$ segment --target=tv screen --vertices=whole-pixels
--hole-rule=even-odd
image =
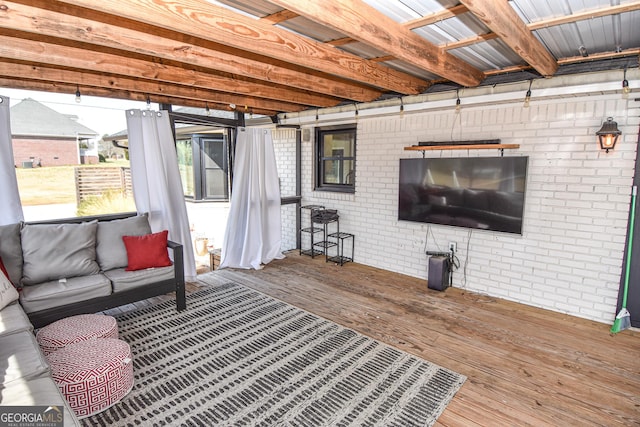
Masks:
[[[419,222],[448,225],[521,234],[523,218],[528,157],[469,157],[465,158],[438,158],[400,159],[399,196],[398,219]]]

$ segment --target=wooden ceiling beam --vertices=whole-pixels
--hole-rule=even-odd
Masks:
[[[405,73],[359,57],[341,50],[234,12],[228,9],[216,6],[204,0],[183,0],[176,2],[165,0],[120,0],[116,2],[88,0],[62,0],[58,2],[100,11],[113,16],[111,24],[116,25],[123,18],[170,30],[279,60],[384,89],[406,94],[417,94],[429,86],[428,82]]]
[[[225,73],[238,82],[229,84],[229,88],[237,87],[244,78],[247,91],[252,84],[250,78],[263,85],[261,91],[270,86],[276,92],[275,99],[292,102],[302,99],[305,104],[321,106],[336,105],[338,98],[361,101],[370,101],[380,96],[382,92],[346,82],[328,79],[300,67],[286,68],[275,63],[269,63],[269,58],[247,58],[239,57],[232,52],[211,49],[207,47],[194,44],[195,40],[182,40],[177,35],[164,37],[157,34],[147,34],[141,30],[118,27],[101,22],[95,17],[80,17],[72,14],[89,15],[84,9],[65,6],[65,14],[15,2],[6,1],[2,4],[8,7],[0,9],[0,28],[17,30],[117,49],[121,51],[158,57],[214,70],[220,74]],[[48,0],[34,0],[30,2],[42,7],[56,5]],[[274,89],[273,84],[281,85]]]
[[[268,23],[271,25],[275,25],[300,16],[298,14],[289,10],[285,9],[276,13],[260,18],[260,20]]]
[[[207,89],[214,88],[239,98],[248,94],[230,94],[231,88],[244,82],[232,82],[209,74],[165,64],[151,62],[135,58],[129,58],[111,53],[97,52],[88,55],[86,50],[81,47],[74,47],[58,45],[8,36],[9,30],[0,29],[0,57],[18,61],[26,61],[38,64],[44,63],[59,67],[67,67],[82,70],[90,70],[112,75],[131,76],[157,81],[167,85],[187,85]],[[295,108],[293,103],[271,99],[267,96],[270,92],[261,92],[265,97],[259,98],[254,94],[254,99],[262,99],[272,105],[266,109],[287,111],[291,108]]]
[[[241,96],[214,90],[209,90],[191,86],[175,85],[167,85],[161,82],[115,75],[109,75],[65,68],[55,68],[38,64],[9,61],[0,58],[0,76],[12,77],[24,80],[33,80],[49,82],[56,82],[80,85],[84,87],[111,88],[122,91],[131,92],[143,92],[153,97],[158,96],[196,100],[200,100],[203,109],[207,103],[222,104],[226,105],[233,104],[269,110],[292,112],[301,111],[306,108],[300,105],[283,103],[271,100],[252,97],[245,95]]]
[[[633,11],[640,10],[640,0],[635,2],[621,5],[607,7],[599,9],[581,12],[566,16],[551,18],[526,24],[528,29],[532,31],[584,20],[613,15]],[[468,46],[478,43],[499,38],[497,34],[491,32],[471,37],[457,41],[440,45],[441,49],[450,50]]]
[[[503,0],[460,0],[473,14],[502,39],[512,50],[544,76],[552,76],[557,70],[557,61],[527,27],[507,1]]]
[[[274,3],[343,33],[368,45],[376,48],[410,64],[453,81],[464,86],[477,86],[484,78],[484,74],[459,58],[445,52],[410,30],[360,0],[324,0],[320,2],[310,2],[306,0],[269,0]]]
[[[47,82],[34,80],[11,78],[0,76],[0,87],[56,93],[67,94],[74,97],[78,87],[82,95],[119,99],[125,99],[146,102],[148,94],[141,92],[91,87],[87,87],[79,85],[56,82]],[[182,106],[198,108],[203,108],[202,101],[185,98],[179,98],[160,95],[156,95],[149,99],[153,102]],[[272,116],[278,113],[278,111],[269,110],[258,108],[249,108],[248,113]],[[209,103],[210,109],[225,110],[230,110],[229,104],[221,104]]]
[[[636,1],[629,3],[592,10],[585,11],[576,13],[566,16],[552,18],[534,22],[527,24],[528,30],[538,30],[544,28],[550,27],[596,18],[640,10],[640,1]]]
[[[458,5],[453,7],[445,9],[441,11],[408,21],[402,23],[400,24],[410,30],[434,24],[443,20],[451,18],[469,12],[465,5]],[[336,46],[346,45],[357,41],[350,37],[341,38],[329,41],[326,43]]]
[[[576,63],[617,58],[640,55],[640,48],[635,48],[631,49],[626,49],[618,52],[614,51],[606,52],[602,52],[591,54],[586,58],[582,56],[578,56],[562,58],[558,60],[558,65],[564,65]]]
[[[547,19],[526,24],[527,28],[532,31],[584,20],[640,10],[640,0],[629,3],[576,13],[571,15]],[[440,21],[469,12],[468,8],[463,5],[458,5],[451,8],[413,20],[402,23],[403,26],[412,29],[434,24]],[[449,43],[438,45],[441,49],[448,51],[464,47],[491,40],[499,39],[499,35],[493,32],[470,37]],[[346,45],[357,41],[349,37],[346,37],[326,42],[332,45],[337,46]],[[388,55],[376,58],[369,59],[376,62],[382,62],[397,59],[394,56]],[[558,59],[558,65],[566,63],[566,61],[577,62],[578,57],[567,59]],[[503,72],[500,70],[493,70],[484,73],[488,75]],[[604,58],[608,57],[609,53],[604,53]]]
[[[468,8],[463,5],[457,5],[450,8],[445,9],[441,11],[430,14],[423,17],[404,22],[402,25],[409,29],[413,29],[422,27],[434,24],[441,21],[469,12]]]
[[[446,51],[469,46],[473,45],[477,43],[484,42],[491,40],[498,39],[499,37],[498,35],[492,32],[488,32],[490,33],[483,34],[453,42],[447,43],[439,46]]]

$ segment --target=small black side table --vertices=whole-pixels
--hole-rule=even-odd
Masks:
[[[337,255],[332,257],[328,257],[327,261],[335,262],[341,266],[348,262],[353,262],[354,256],[355,235],[350,233],[336,232],[328,235],[328,237],[332,239],[336,239],[337,245]],[[351,257],[344,256],[344,241],[350,239],[351,246]]]

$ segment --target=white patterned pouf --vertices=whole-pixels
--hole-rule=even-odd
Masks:
[[[118,338],[118,327],[115,317],[99,314],[84,314],[73,316],[56,321],[40,329],[36,334],[36,338],[45,356],[53,352],[70,344],[82,341],[99,338]]]
[[[67,346],[49,355],[48,359],[51,366],[52,376],[62,393],[77,416],[81,418],[93,415],[106,409],[119,401],[132,389],[134,381],[132,356],[129,345],[122,340],[106,338],[79,342]]]

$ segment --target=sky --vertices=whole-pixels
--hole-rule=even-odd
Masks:
[[[129,109],[147,109],[146,102],[123,100],[85,96],[81,96],[81,103],[75,103],[75,94],[65,94],[0,88],[0,94],[10,98],[10,107],[27,98],[31,98],[62,114],[69,114],[77,116],[79,123],[95,131],[100,135],[116,133],[126,128],[126,118],[125,111]],[[150,108],[157,110],[159,105],[152,103]]]

